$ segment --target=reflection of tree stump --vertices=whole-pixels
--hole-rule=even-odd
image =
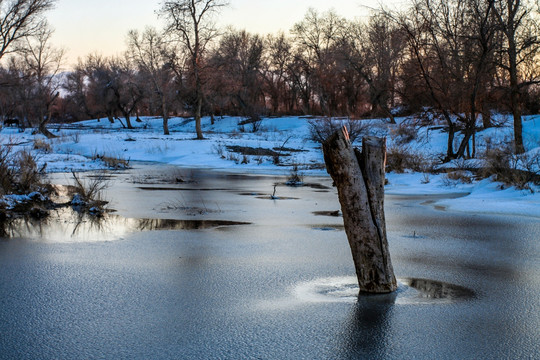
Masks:
[[[351,250],[361,292],[374,293],[387,293],[398,289],[392,266],[387,242],[384,209],[384,167],[386,152],[385,138],[367,137],[363,139],[362,152],[352,147],[346,129],[334,134],[323,143],[323,149],[327,170],[333,179],[337,189],[343,215],[345,228]]]

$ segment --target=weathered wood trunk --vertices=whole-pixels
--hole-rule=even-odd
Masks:
[[[348,138],[348,133],[344,130],[334,134],[323,143],[323,149],[327,170],[331,176],[337,188],[344,220],[345,229],[350,246],[361,293],[387,293],[397,290],[397,285],[388,248],[384,210],[384,191],[385,173],[384,169],[386,152],[385,138],[367,137],[363,139],[362,151],[354,149]]]

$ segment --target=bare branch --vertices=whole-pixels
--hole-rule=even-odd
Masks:
[[[17,50],[13,45],[26,37],[34,35],[40,31],[44,25],[42,15],[48,10],[52,8],[57,0],[12,0],[8,2],[0,1],[0,59],[6,54]]]

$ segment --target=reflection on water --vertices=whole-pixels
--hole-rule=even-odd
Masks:
[[[340,340],[344,343],[338,349],[338,358],[351,359],[367,358],[376,359],[387,358],[389,347],[388,341],[391,324],[393,305],[391,301],[372,301],[373,297],[366,297],[366,301],[359,302],[353,306],[348,317],[348,321],[345,324],[344,335]],[[391,300],[392,296],[388,294],[379,296],[378,294],[375,298],[384,299]]]
[[[452,284],[430,280],[424,279],[406,278],[408,279],[399,279],[403,285],[408,286],[417,290],[419,295],[423,298],[432,299],[467,299],[475,297],[475,293],[473,290],[460,286]]]
[[[53,211],[47,219],[38,220],[28,217],[18,218],[5,222],[0,228],[0,238],[18,238],[37,239],[52,242],[93,242],[118,240],[131,233],[139,231],[172,230],[192,230],[213,228],[225,226],[246,225],[250,223],[219,220],[182,220],[160,219],[142,219],[126,218],[116,215],[108,214],[98,217],[79,213],[69,208]]]

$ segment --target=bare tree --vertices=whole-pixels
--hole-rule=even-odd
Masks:
[[[406,35],[409,54],[409,62],[413,64],[409,69],[416,72],[435,115],[444,119],[448,130],[446,161],[464,157],[472,138],[474,156],[474,140],[477,119],[481,108],[481,94],[485,92],[494,69],[490,64],[494,61],[496,28],[493,21],[493,0],[414,0],[412,8],[408,12],[392,17]],[[456,152],[454,148],[454,141],[458,131],[462,131],[461,142]]]
[[[175,0],[171,1],[164,1],[159,14],[165,18],[168,23],[167,30],[177,36],[179,41],[184,45],[190,55],[191,71],[194,78],[195,86],[195,116],[197,139],[203,139],[201,124],[201,112],[204,98],[203,89],[204,84],[203,73],[203,56],[208,44],[217,36],[217,30],[215,25],[212,21],[215,14],[222,8],[229,4],[226,0]]]
[[[320,14],[314,9],[310,8],[302,21],[296,23],[291,31],[294,37],[297,49],[296,55],[301,57],[303,63],[309,67],[310,80],[316,93],[319,104],[323,113],[327,115],[331,115],[337,111],[337,100],[336,98],[340,74],[335,64],[337,47],[338,40],[345,27],[345,20],[333,11]]]
[[[113,123],[118,111],[113,87],[115,79],[110,67],[110,59],[98,54],[89,54],[81,66],[84,68],[87,91],[87,105],[91,113],[95,116],[105,115],[108,119],[110,123]]]
[[[130,117],[143,98],[143,91],[141,82],[137,82],[137,73],[132,63],[128,57],[118,57],[109,59],[109,67],[112,74],[111,79],[113,80],[108,84],[113,94],[113,100],[121,114],[123,115],[126,122],[125,126],[129,129],[133,129],[131,122]]]
[[[19,41],[31,36],[35,35],[41,32],[44,25],[44,21],[42,17],[43,13],[52,8],[57,0],[10,0],[6,1],[2,0],[0,3],[0,59],[6,54],[18,50],[14,45]]]
[[[286,35],[282,32],[276,35],[270,35],[266,36],[263,57],[263,76],[265,84],[265,90],[271,100],[272,113],[277,114],[281,104],[286,111],[290,112],[293,108],[287,104],[283,104],[287,99],[290,88],[288,85],[287,68],[292,59],[291,46],[290,40],[284,36]]]
[[[495,2],[494,10],[502,33],[503,33],[505,40],[501,50],[503,55],[499,65],[503,69],[508,73],[508,87],[510,95],[510,107],[513,115],[514,125],[514,144],[516,153],[520,154],[525,151],[522,133],[522,114],[521,93],[523,88],[538,82],[538,74],[527,81],[523,77],[521,73],[525,71],[524,67],[533,68],[538,68],[537,58],[540,48],[540,40],[538,37],[539,26],[532,16],[533,8],[531,3],[526,0],[503,0]]]
[[[383,115],[389,118],[391,123],[396,123],[390,108],[394,105],[398,73],[405,45],[405,37],[401,29],[380,14],[374,14],[367,24],[358,22],[351,22],[343,36],[341,53],[347,62],[348,67],[352,68],[367,84],[371,108],[371,116]]]
[[[313,84],[312,80],[313,74],[313,70],[308,61],[298,49],[294,49],[291,61],[287,64],[287,76],[290,82],[291,100],[290,98],[291,103],[290,108],[295,107],[304,114],[311,114],[312,110],[313,88]]]
[[[34,115],[37,119],[38,130],[44,135],[49,138],[56,137],[46,127],[51,118],[53,104],[58,100],[61,82],[58,76],[60,71],[65,53],[65,49],[53,47],[50,42],[53,31],[45,22],[39,31],[32,36],[27,37],[22,52],[25,65],[32,80],[34,89],[33,94],[33,100],[35,112]]]
[[[133,30],[128,33],[128,37],[129,55],[138,68],[140,75],[148,80],[148,84],[151,88],[151,95],[157,97],[162,113],[164,134],[169,136],[168,122],[170,109],[175,93],[175,86],[174,82],[175,78],[181,81],[180,67],[178,63],[175,59],[177,55],[170,43],[166,41],[164,35],[159,33],[155,28],[148,27],[143,33]]]
[[[229,100],[233,107],[240,115],[248,117],[249,121],[258,122],[260,119],[260,114],[265,105],[262,80],[261,74],[262,70],[262,64],[263,42],[260,36],[251,34],[245,31],[241,31],[230,29],[222,38],[212,57],[212,62],[215,68],[219,70],[219,75],[227,79]]]
[[[80,60],[79,63],[75,66],[73,70],[67,73],[65,80],[62,86],[67,93],[65,96],[66,103],[68,108],[68,112],[71,118],[76,120],[80,120],[94,117],[88,106],[87,97],[87,82],[85,70]]]
[[[26,68],[20,57],[12,57],[9,58],[4,67],[0,67],[0,111],[3,118],[18,118],[20,126],[26,126],[26,115],[30,110],[30,103],[32,84],[29,76],[26,76]]]

